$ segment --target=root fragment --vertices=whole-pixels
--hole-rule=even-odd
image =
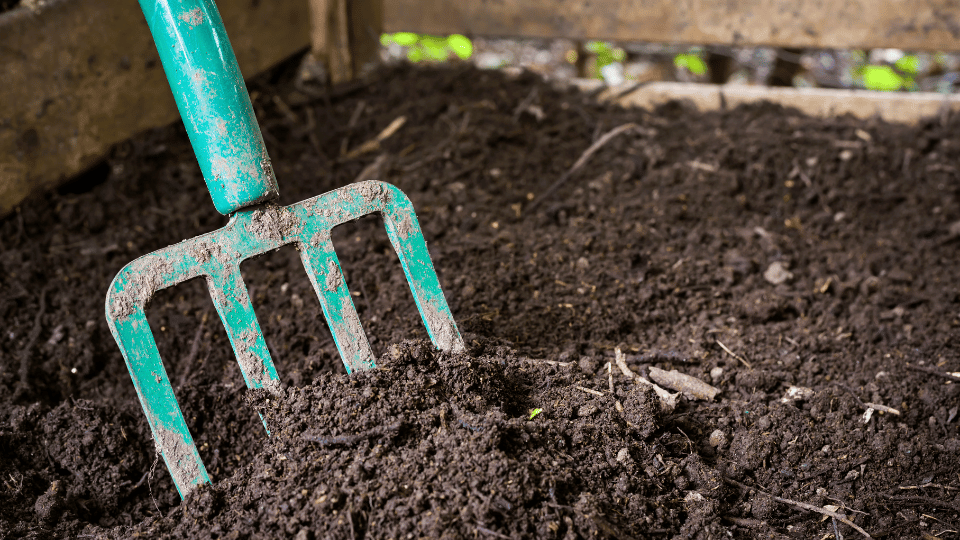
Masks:
[[[650,367],[649,373],[652,380],[668,388],[680,392],[699,400],[712,401],[715,396],[721,391],[718,388],[706,383],[695,377],[681,373],[675,370],[667,371],[654,367]]]
[[[676,406],[677,398],[679,394],[672,394],[663,388],[643,377],[635,373],[626,365],[625,356],[619,348],[615,348],[615,361],[618,367],[625,376],[629,378],[634,379],[637,383],[651,386],[658,396],[667,412],[673,411]]]
[[[874,538],[869,533],[849,520],[845,515],[823,508],[810,504],[779,497],[754,487],[746,485],[728,477],[724,477],[724,481],[745,490],[753,490],[778,502],[793,506],[799,509],[815,512],[834,519],[849,526],[868,539]]]

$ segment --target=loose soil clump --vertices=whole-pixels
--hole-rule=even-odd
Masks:
[[[107,162],[58,191],[27,201],[0,225],[0,538],[222,537],[227,538],[805,538],[858,534],[844,519],[877,538],[948,538],[960,529],[960,383],[951,373],[960,371],[960,190],[960,119],[947,115],[910,127],[849,118],[811,119],[788,109],[762,104],[703,114],[676,102],[652,111],[616,109],[524,73],[515,77],[468,67],[384,69],[368,81],[326,92],[296,86],[290,63],[250,84],[286,205],[362,179],[395,183],[414,202],[439,278],[469,350],[460,354],[439,353],[431,346],[381,221],[371,216],[334,229],[333,240],[379,368],[347,376],[295,249],[285,247],[241,267],[284,387],[277,395],[247,391],[203,282],[195,280],[157,294],[146,311],[182,409],[214,482],[180,500],[151,438],[126,368],[103,318],[104,295],[115,273],[135,257],[220,227],[182,127],[153,130],[117,147]],[[710,402],[681,395],[673,410],[636,377],[676,370],[721,390]],[[563,176],[593,143],[628,122],[571,175]],[[616,348],[635,377],[617,368]],[[402,116],[402,127],[377,139]]]

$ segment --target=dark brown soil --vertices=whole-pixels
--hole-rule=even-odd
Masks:
[[[29,201],[0,225],[0,537],[365,538],[782,538],[859,537],[851,527],[767,496],[834,508],[877,538],[956,538],[960,529],[960,385],[939,374],[960,371],[960,168],[960,118],[944,117],[908,127],[843,118],[819,121],[767,104],[702,115],[676,103],[651,112],[595,105],[588,96],[554,89],[536,78],[457,68],[385,70],[370,83],[314,97],[295,89],[285,68],[251,85],[286,205],[349,183],[381,155],[383,167],[372,176],[395,184],[411,196],[445,291],[470,352],[453,356],[433,352],[379,219],[365,218],[335,230],[337,251],[381,368],[347,377],[293,247],[244,264],[244,275],[286,388],[281,399],[247,392],[204,285],[197,280],[158,294],[147,311],[180,402],[214,481],[181,503],[153,443],[121,356],[103,320],[105,288],[118,270],[137,256],[221,226],[181,127],[150,132],[118,147],[108,162],[60,191]],[[611,370],[615,346],[623,349],[632,370],[675,369],[721,388],[713,402],[683,399],[673,412],[662,409],[654,393]],[[528,209],[600,135],[628,121],[641,127],[614,138],[549,198]],[[343,158],[401,115],[408,122],[375,151]],[[901,416],[877,413],[865,424],[866,402],[900,409]],[[790,272],[778,286],[764,277],[775,262]],[[804,400],[781,401],[791,385],[813,389]],[[262,412],[274,436],[266,437],[256,411]]]

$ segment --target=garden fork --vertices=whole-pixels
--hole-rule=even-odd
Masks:
[[[375,367],[375,360],[344,278],[330,235],[331,228],[373,212],[380,213],[432,343],[442,351],[464,351],[463,341],[444,297],[411,201],[397,187],[378,181],[359,182],[286,207],[276,206],[278,187],[240,71],[213,0],[139,0],[210,193],[218,212],[230,216],[228,224],[219,230],[184,241],[136,259],[121,270],[110,285],[105,308],[108,325],[121,350],[155,440],[181,497],[210,480],[175,396],[143,309],[157,291],[203,275],[248,387],[278,393],[281,385],[238,266],[242,261],[288,244],[295,244],[320,303],[340,356],[348,372]]]

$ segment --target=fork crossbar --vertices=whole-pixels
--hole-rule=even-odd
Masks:
[[[381,213],[389,238],[395,249],[430,339],[437,348],[449,352],[464,351],[464,344],[442,291],[411,202],[397,187],[382,182],[370,181],[353,184],[286,207],[263,206],[237,211],[223,228],[154,252],[132,261],[117,274],[108,291],[105,309],[109,327],[122,352],[155,441],[182,498],[196,486],[211,481],[181,411],[143,309],[156,292],[194,278],[205,276],[211,297],[224,326],[248,388],[280,392],[280,382],[240,272],[240,262],[288,244],[295,244],[319,301],[347,372],[375,368],[375,359],[360,322],[331,239],[331,228],[371,213]]]

